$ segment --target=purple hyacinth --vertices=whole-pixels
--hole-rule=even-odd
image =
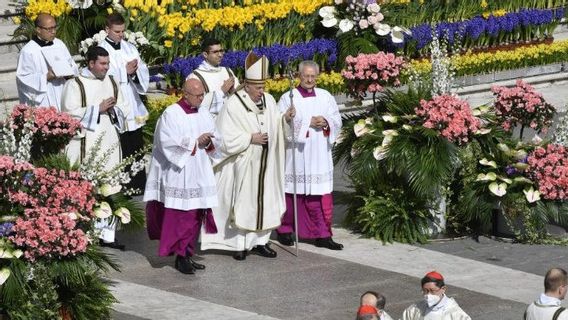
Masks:
[[[15,224],[10,222],[6,222],[1,224],[0,225],[0,237],[4,237],[10,235],[11,232],[14,225]]]

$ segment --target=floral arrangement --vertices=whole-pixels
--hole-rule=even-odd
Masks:
[[[405,36],[406,54],[411,55],[418,52],[423,54],[427,53],[428,45],[433,39],[431,30],[435,30],[435,34],[438,38],[447,40],[450,45],[458,44],[464,49],[521,41],[530,41],[538,38],[543,39],[551,36],[553,31],[564,15],[564,8],[555,9],[523,9],[517,12],[512,12],[501,15],[477,16],[467,20],[456,22],[440,22],[436,24],[424,23],[410,28],[411,33]]]
[[[566,200],[568,197],[568,151],[563,145],[549,144],[544,147],[540,146],[534,149],[528,156],[527,162],[529,166],[527,170],[529,175],[538,187],[538,192],[544,199],[551,200]]]
[[[270,63],[270,71],[273,76],[279,75],[288,65],[295,66],[302,60],[310,59],[317,62],[322,70],[335,64],[337,57],[337,42],[333,40],[323,39],[313,39],[312,41],[297,43],[289,47],[278,45],[274,45],[266,47],[259,47],[251,50],[260,55],[266,55]],[[163,73],[167,83],[173,87],[180,87],[187,76],[203,62],[203,56],[199,55],[190,57],[174,59],[172,63],[163,65]],[[221,65],[230,68],[235,72],[237,76],[244,74],[244,62],[249,51],[228,51],[224,56]]]
[[[361,98],[365,96],[366,92],[375,93],[383,91],[385,86],[389,85],[400,86],[400,74],[404,66],[404,58],[398,57],[391,53],[379,52],[375,54],[359,54],[357,57],[349,56],[345,59],[346,67],[341,73],[346,80],[346,85],[348,89],[348,94],[356,98]]]
[[[450,141],[459,145],[472,141],[470,137],[480,129],[480,120],[473,116],[470,106],[467,102],[452,95],[435,96],[431,101],[421,100],[419,107],[415,108],[415,113],[423,119],[423,126],[429,129],[433,129],[437,131],[444,137]]]
[[[381,7],[374,1],[344,0],[336,0],[334,6],[325,6],[319,9],[319,14],[322,19],[321,23],[324,27],[329,28],[338,27],[341,33],[346,33],[352,31],[358,33],[371,28],[378,36],[386,36],[390,34],[392,42],[397,43],[403,42],[404,38],[405,29],[396,26],[392,28],[387,24],[383,23],[385,17],[381,11]]]
[[[81,128],[80,121],[72,117],[68,113],[57,112],[56,107],[36,108],[25,105],[18,105],[14,107],[11,115],[9,124],[15,129],[15,135],[20,136],[24,127],[28,122],[33,123],[33,127],[30,127],[32,136],[32,144],[37,147],[36,153],[50,153],[57,152],[64,148],[74,136],[80,132]]]
[[[531,128],[536,131],[546,133],[552,122],[555,112],[555,108],[544,100],[541,94],[537,92],[529,85],[519,79],[516,83],[515,87],[511,88],[495,86],[491,89],[495,96],[496,101],[494,105],[496,114],[502,126],[506,130],[511,130],[514,126],[521,125],[521,138],[522,136],[522,129],[526,126]]]
[[[88,38],[82,41],[81,40],[79,51],[82,55],[85,55],[90,47],[99,43],[105,40],[108,35],[105,30],[101,30],[91,38]],[[133,32],[129,30],[125,30],[124,36],[124,40],[132,44],[137,48],[142,48],[140,47],[146,46],[150,44],[142,32],[138,31],[137,32]]]

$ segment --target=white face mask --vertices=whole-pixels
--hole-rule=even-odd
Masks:
[[[430,294],[426,294],[425,296],[424,294],[424,299],[427,303],[429,308],[433,307],[434,306],[438,303],[439,303],[442,297],[436,295]]]

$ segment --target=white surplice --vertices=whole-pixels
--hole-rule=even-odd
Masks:
[[[165,207],[175,209],[188,211],[194,209],[216,207],[218,203],[216,184],[211,161],[206,151],[198,147],[197,138],[207,132],[213,133],[215,128],[214,122],[208,111],[201,106],[197,113],[187,114],[178,103],[168,107],[161,116],[156,127],[151,162],[144,195],[144,202],[155,200],[163,203]]]
[[[62,41],[56,38],[51,46],[42,47],[33,40],[29,41],[21,50],[18,59],[16,74],[16,80],[19,98],[20,103],[36,106],[47,107],[54,106],[61,112],[61,97],[66,79],[55,79],[51,81],[47,81],[48,65],[42,53],[43,48],[52,49],[55,47],[65,52],[69,53],[68,49]],[[78,75],[78,68],[74,61],[67,61],[74,66],[75,74]]]
[[[454,299],[444,295],[443,300],[435,306],[430,309],[425,301],[421,301],[407,308],[403,313],[402,320],[471,320],[471,317],[464,312]]]
[[[126,131],[134,131],[143,126],[147,120],[148,112],[139,95],[146,95],[149,85],[149,69],[145,63],[141,58],[137,49],[133,44],[121,39],[119,50],[114,49],[105,39],[98,44],[109,52],[110,62],[110,67],[107,74],[113,75],[114,79],[119,83],[124,98],[131,107],[132,111],[127,118]],[[136,73],[132,75],[128,75],[126,68],[126,63],[135,59],[138,59],[138,67]]]
[[[243,89],[230,97],[216,120],[216,124],[221,140],[214,163],[214,170],[218,186],[219,206],[213,209],[218,234],[207,234],[202,227],[201,238],[201,246],[202,250],[217,249],[234,251],[249,250],[257,245],[263,245],[268,242],[271,231],[279,226],[281,217],[285,211],[284,188],[284,117],[279,111],[274,98],[268,94],[264,94],[262,110],[255,104]],[[251,143],[251,135],[258,132],[268,133],[268,143],[265,147]]]
[[[234,88],[239,87],[239,82],[230,69],[223,67],[214,67],[206,61],[203,61],[198,68],[187,77],[187,79],[197,79],[203,81],[194,73],[198,72],[205,82],[206,88],[206,93],[202,105],[208,108],[210,113],[215,117],[219,114],[230,94],[225,94],[221,89],[224,82],[232,76],[235,80]]]
[[[296,150],[292,151],[292,130],[287,130],[286,139],[285,193],[294,193],[293,158],[295,155],[297,193],[308,195],[322,195],[331,193],[333,189],[333,169],[332,150],[336,137],[341,132],[342,122],[338,107],[334,97],[326,90],[315,88],[315,97],[303,97],[297,89],[293,89],[293,104],[296,109],[296,115],[293,120],[294,126],[294,136],[296,144]],[[312,116],[322,116],[327,120],[329,128],[328,135],[324,134],[324,130],[311,128],[310,124]],[[291,105],[288,91],[280,98],[279,107],[281,112],[285,112]]]
[[[131,110],[117,87],[117,100],[114,110],[118,119],[118,123],[112,124],[106,112],[99,114],[99,105],[103,100],[114,96],[114,90],[111,80],[108,75],[102,80],[98,79],[85,67],[78,78],[83,84],[85,91],[86,103],[83,107],[79,85],[75,79],[68,80],[63,90],[62,101],[62,112],[66,112],[80,120],[83,127],[82,133],[73,138],[66,149],[66,153],[71,163],[83,161],[82,154],[87,155],[99,137],[102,136],[100,154],[112,148],[112,152],[103,168],[108,171],[121,162],[121,151],[119,141],[119,133],[124,130],[126,117]],[[94,225],[100,232],[99,237],[106,242],[114,242],[116,225],[109,223],[108,219],[104,219]]]

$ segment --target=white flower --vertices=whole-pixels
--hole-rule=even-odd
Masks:
[[[99,188],[98,193],[104,196],[104,197],[108,197],[109,196],[117,193],[121,190],[122,186],[120,184],[113,186],[109,184],[104,184]]]
[[[373,13],[379,13],[380,11],[380,6],[376,3],[372,3],[367,6],[367,11]]]
[[[353,21],[352,21],[348,19],[342,19],[339,23],[339,29],[344,33],[349,31],[353,29],[354,25]]]
[[[533,187],[532,186],[527,190],[528,189],[523,190],[524,195],[525,193],[526,198],[529,203],[533,203],[540,200],[540,193],[539,191],[535,191]]]
[[[392,28],[391,37],[393,43],[400,43],[404,42],[404,29],[403,29],[400,27],[396,26]]]
[[[398,120],[399,119],[395,116],[388,114],[382,116],[383,121],[391,123],[396,123]]]
[[[0,248],[0,259],[9,259],[14,258],[14,256],[11,250],[7,248]]]
[[[335,17],[335,7],[331,6],[324,6],[319,9],[319,13],[320,17],[324,18],[324,20],[326,19],[330,19]]]
[[[19,249],[17,249],[13,251],[12,254],[13,254],[15,258],[19,258],[23,255],[23,251]]]
[[[536,145],[537,145],[541,144],[543,140],[539,135],[535,135],[532,139],[531,142]]]
[[[6,267],[0,270],[0,285],[1,285],[10,277],[11,273],[10,269]]]
[[[476,181],[495,181],[497,177],[497,176],[494,172],[490,172],[486,174],[480,173],[477,177]]]
[[[507,185],[506,183],[502,183],[494,182],[489,185],[489,190],[495,195],[499,197],[501,197],[506,194]]]
[[[94,210],[96,217],[102,219],[110,217],[112,214],[112,209],[108,203],[103,201],[99,205],[99,207]]]
[[[369,132],[369,130],[366,126],[365,120],[361,119],[354,125],[354,132],[357,137],[359,137]]]
[[[388,35],[391,31],[391,27],[388,25],[386,24],[378,23],[374,25],[374,28],[377,34],[381,36],[383,36]]]
[[[490,161],[485,158],[484,158],[479,161],[479,163],[482,165],[487,166],[495,168],[497,168],[497,165],[495,161]]]
[[[120,209],[115,210],[114,214],[121,219],[121,223],[124,224],[128,224],[131,220],[131,215],[129,210],[123,207],[118,208]]]
[[[386,154],[386,148],[383,146],[379,146],[374,149],[373,154],[374,158],[379,161],[385,158]]]
[[[134,33],[136,37],[141,38],[145,37],[143,36],[145,35],[141,32],[139,31]]]
[[[330,19],[324,18],[321,22],[324,27],[329,28],[334,27],[338,22],[336,18],[328,18]]]
[[[333,2],[337,5],[339,5],[343,3],[343,0],[336,0]]]
[[[76,9],[80,8],[81,9],[86,9],[90,7],[92,5],[93,1],[91,0],[67,0],[70,6]]]
[[[92,38],[88,38],[85,40],[85,44],[88,46],[94,45],[93,44],[93,40]]]
[[[487,134],[491,132],[491,129],[489,128],[482,128],[475,132],[475,133],[479,135],[483,135]]]

